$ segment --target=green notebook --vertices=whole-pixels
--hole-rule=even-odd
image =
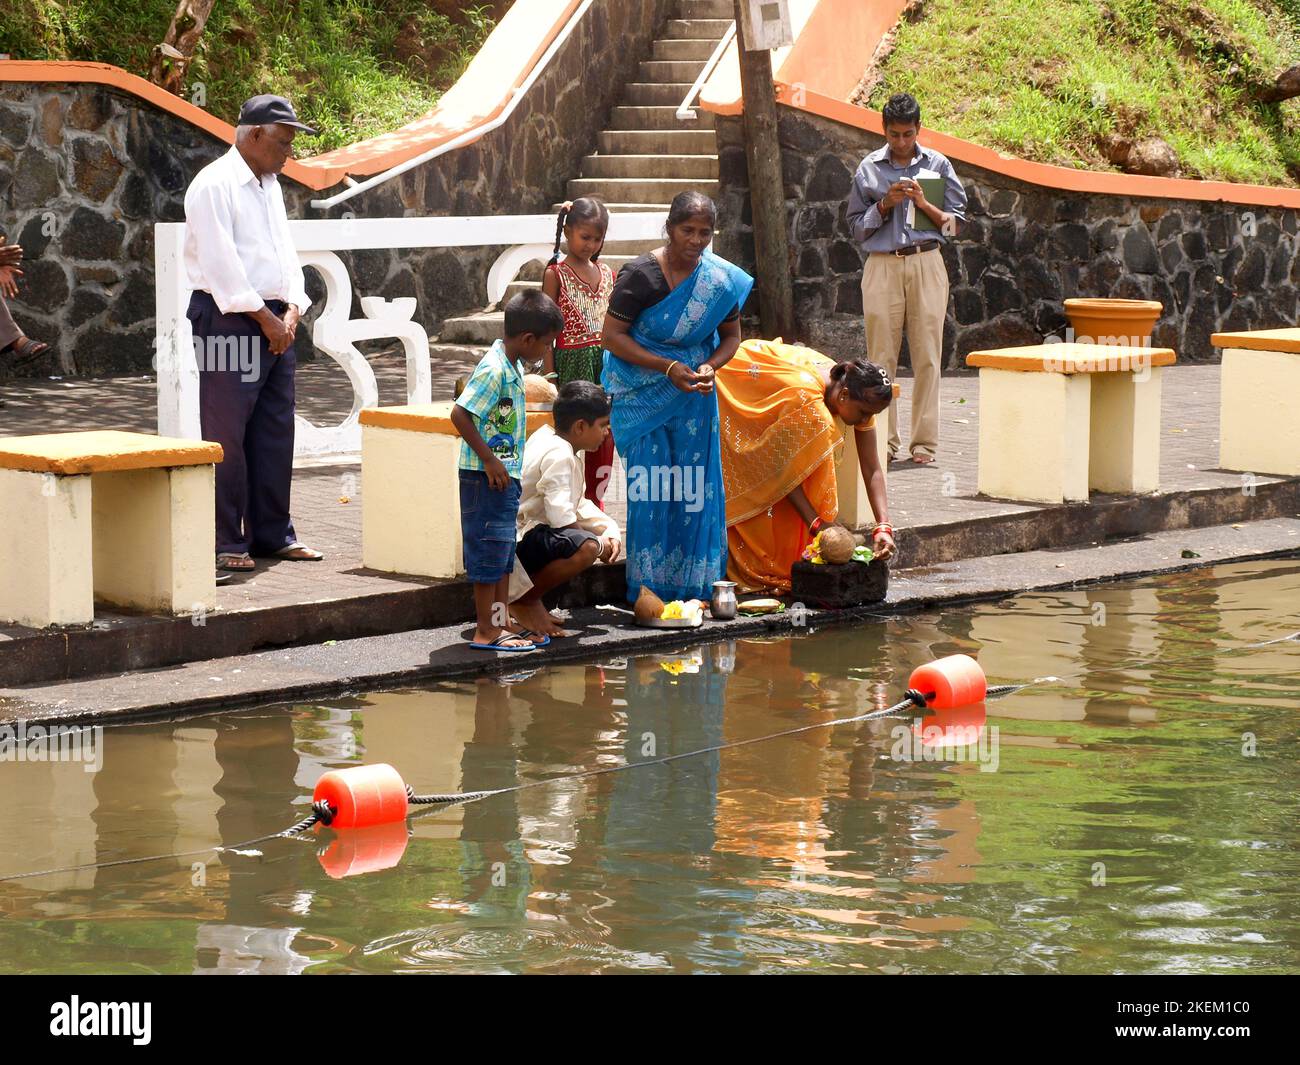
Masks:
[[[946,179],[941,176],[914,179],[921,187],[928,202],[942,209],[946,190]],[[939,228],[926,214],[918,209],[909,201],[914,219],[910,227],[916,231],[929,231],[938,232]]]

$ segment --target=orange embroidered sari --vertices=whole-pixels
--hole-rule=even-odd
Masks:
[[[728,544],[727,576],[745,590],[790,591],[790,570],[811,539],[805,523],[786,496],[800,485],[817,514],[827,523],[838,516],[836,469],[845,440],[845,427],[825,406],[822,372],[835,362],[814,350],[777,341],[751,340],[742,343],[735,356],[716,373]]]

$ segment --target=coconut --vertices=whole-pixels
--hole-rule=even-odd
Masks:
[[[661,618],[664,608],[664,602],[643,584],[639,590],[639,594],[633,608],[635,617],[642,622]]]
[[[530,374],[524,377],[524,382],[526,401],[528,405],[552,404],[556,400],[557,392],[555,385],[542,376]]]
[[[830,526],[823,529],[820,534],[820,556],[827,564],[841,564],[849,562],[852,558],[855,545],[853,535],[846,529],[840,526]]]

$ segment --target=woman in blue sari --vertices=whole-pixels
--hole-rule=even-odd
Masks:
[[[627,474],[627,601],[634,601],[643,583],[663,599],[710,598],[712,582],[725,578],[727,549],[717,398],[713,374],[734,355],[740,343],[740,310],[754,284],[750,275],[708,251],[717,219],[713,201],[698,192],[684,192],[675,197],[668,212],[667,244],[624,265],[616,282],[602,334],[605,348],[602,383],[612,400],[611,429]]]

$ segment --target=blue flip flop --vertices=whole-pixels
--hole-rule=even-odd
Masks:
[[[473,648],[493,651],[513,653],[534,653],[537,649],[537,645],[530,644],[526,646],[505,646],[504,642],[511,639],[522,638],[517,634],[504,631],[493,641],[488,644],[472,642],[468,645]]]
[[[551,639],[549,635],[540,634],[531,629],[523,628],[519,632],[512,634],[520,638],[528,639],[531,643],[533,637],[540,635],[542,636],[541,642],[534,642],[533,647],[540,648],[550,645]]]

